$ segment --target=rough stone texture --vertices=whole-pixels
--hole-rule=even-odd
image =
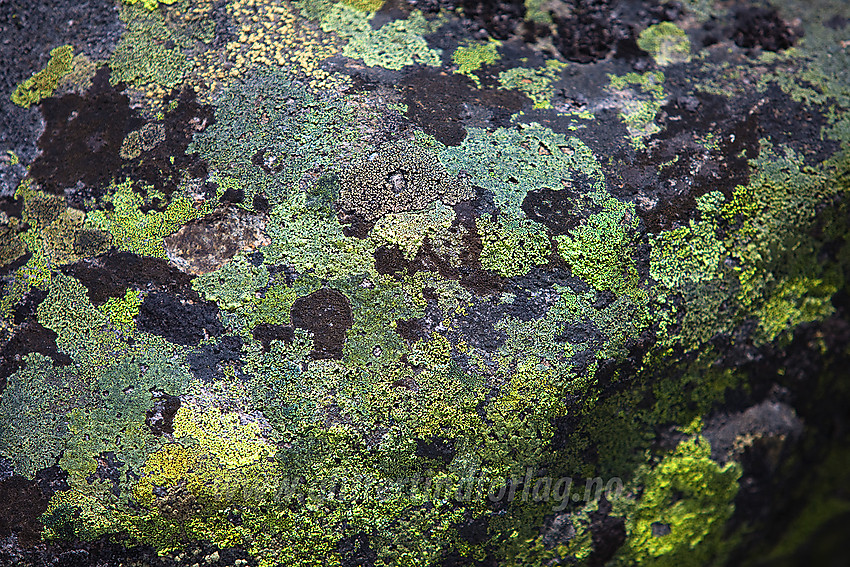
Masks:
[[[704,1],[570,0],[106,0],[82,2],[0,2],[0,437],[0,565],[201,567],[581,565],[585,566],[844,565],[850,508],[846,471],[850,469],[850,288],[850,9],[843,0]],[[36,103],[23,109],[10,96],[23,83]],[[64,54],[63,64],[47,65],[53,51]]]

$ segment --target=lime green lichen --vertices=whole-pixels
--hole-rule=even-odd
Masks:
[[[730,541],[724,541],[724,527],[734,510],[733,502],[738,490],[738,479],[741,474],[741,466],[733,462],[721,465],[710,459],[710,444],[702,437],[696,436],[681,442],[673,453],[665,457],[653,468],[642,472],[643,491],[627,515],[627,541],[617,557],[624,565],[637,563],[660,566],[722,564],[724,550],[728,551]],[[659,525],[669,528],[667,535],[655,535],[652,530]]]
[[[529,21],[545,24],[552,24],[552,19],[549,12],[550,8],[551,0],[524,0],[524,4],[526,9],[525,19]]]
[[[650,54],[660,66],[686,62],[690,60],[690,42],[684,31],[671,22],[662,22],[648,27],[640,33],[637,42],[639,47]]]
[[[104,305],[99,309],[108,316],[113,326],[126,334],[132,333],[134,326],[134,318],[138,314],[141,303],[140,293],[136,290],[128,289],[124,297],[122,298],[109,297]]]
[[[559,78],[562,70],[568,65],[553,59],[549,59],[544,66],[537,68],[516,67],[500,73],[499,78],[502,88],[516,89],[527,95],[533,102],[533,109],[546,109],[551,108],[551,99],[554,93],[551,84]]]
[[[485,65],[495,63],[499,58],[498,49],[500,42],[492,40],[486,43],[463,45],[459,46],[452,55],[452,60],[458,67],[457,72],[470,78],[476,85],[480,87],[480,80],[474,72],[478,70]]]
[[[638,274],[632,254],[635,246],[637,222],[633,207],[625,206],[612,199],[604,203],[604,210],[589,217],[587,221],[567,234],[557,236],[558,250],[562,257],[570,264],[573,274],[583,279],[598,289],[612,291],[618,294],[632,292],[638,284]]]
[[[366,65],[398,70],[407,65],[418,64],[436,66],[441,65],[441,51],[430,48],[422,36],[435,31],[439,23],[428,22],[419,10],[413,10],[407,19],[399,19],[385,24],[378,29],[373,29],[369,22],[373,12],[365,12],[344,2],[336,2],[332,0],[303,0],[299,3],[302,14],[306,17],[320,21],[321,28],[327,32],[334,32],[348,41],[341,52],[347,57],[362,60]]]
[[[524,275],[535,266],[547,263],[552,247],[544,227],[532,220],[500,217],[495,224],[484,216],[476,221],[482,242],[481,265],[486,269],[494,271],[505,277]]]
[[[46,68],[27,79],[17,87],[10,97],[13,103],[26,108],[38,103],[43,99],[51,96],[58,85],[60,79],[72,70],[73,46],[65,45],[53,49],[50,53],[51,57]]]
[[[627,126],[633,146],[638,149],[644,147],[645,143],[644,139],[660,131],[660,127],[655,122],[655,117],[667,98],[663,89],[664,75],[661,71],[649,71],[642,74],[631,72],[621,76],[609,75],[611,92],[618,98],[621,109],[620,116]]]
[[[367,12],[376,12],[383,6],[386,0],[342,0],[343,3],[356,9]]]
[[[191,199],[183,194],[175,193],[165,211],[144,213],[139,209],[144,203],[144,199],[132,190],[132,183],[126,182],[116,186],[111,194],[104,197],[104,201],[114,205],[110,210],[95,210],[87,215],[84,228],[104,231],[112,236],[112,243],[118,248],[139,254],[166,258],[164,238],[190,220],[198,218],[211,211],[214,201],[207,201],[203,207],[196,209]]]

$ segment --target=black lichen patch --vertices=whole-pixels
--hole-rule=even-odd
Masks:
[[[313,333],[313,349],[310,356],[315,359],[341,359],[347,330],[353,325],[353,319],[350,303],[347,297],[340,292],[332,289],[322,288],[306,296],[297,298],[291,307],[291,319],[294,327],[304,329]]]
[[[60,271],[79,280],[87,288],[87,294],[92,304],[97,306],[105,303],[109,297],[123,297],[128,288],[149,292],[160,291],[180,295],[192,301],[201,301],[200,295],[190,286],[193,277],[175,268],[163,259],[141,256],[128,252],[109,252],[95,258],[84,260],[61,267]]]
[[[248,212],[241,208],[233,206],[220,208],[201,219],[190,221],[173,234],[164,239],[167,256],[178,268],[190,274],[198,275],[212,272],[226,263],[240,251],[253,249],[260,245],[268,242],[264,232],[267,220],[265,214]]]
[[[151,390],[153,404],[152,408],[146,411],[145,423],[150,429],[153,434],[160,436],[163,434],[173,434],[173,420],[181,405],[180,397],[176,396],[157,390]]]
[[[43,527],[38,517],[46,511],[49,501],[40,488],[38,482],[34,480],[29,480],[17,474],[0,481],[0,537],[6,537],[13,533],[17,534],[20,544],[25,547],[30,547],[40,541],[40,533]]]
[[[3,3],[0,12],[0,58],[3,62],[3,71],[0,75],[0,92],[5,93],[0,99],[0,147],[14,152],[21,160],[17,165],[4,167],[0,164],[0,195],[13,193],[21,179],[26,175],[26,167],[37,155],[37,140],[41,133],[41,118],[37,108],[23,109],[14,104],[9,96],[19,84],[47,65],[52,48],[66,44],[72,45],[76,54],[83,54],[92,59],[103,59],[109,56],[123,30],[115,3],[110,0],[95,0],[84,2],[68,2],[64,0],[42,0],[35,2],[13,0]]]
[[[151,186],[165,196],[164,202],[157,197],[144,209],[164,209],[171,194],[177,189],[182,178],[186,177],[198,179],[207,177],[207,164],[196,152],[189,154],[185,153],[195,134],[202,132],[215,121],[213,107],[197,102],[194,90],[188,88],[166,98],[165,103],[177,104],[172,111],[166,113],[161,128],[163,139],[149,148],[145,147],[136,158],[125,164],[124,171],[134,181],[136,190],[144,195],[146,186]]]
[[[147,295],[141,305],[136,321],[139,330],[161,336],[174,343],[184,345],[196,344],[205,338],[222,334],[224,329],[218,318],[218,307],[213,303],[204,301],[194,302],[187,301],[167,292],[155,292]]]
[[[647,149],[638,153],[631,163],[621,163],[609,180],[612,192],[617,196],[636,199],[638,205],[637,212],[651,232],[659,232],[687,222],[696,206],[696,198],[712,191],[722,191],[728,198],[736,186],[745,184],[749,181],[750,167],[748,161],[759,154],[757,120],[753,114],[736,115],[727,99],[720,96],[700,93],[695,96],[682,97],[663,106],[660,114],[661,132],[653,137]],[[700,139],[709,133],[714,133],[718,144],[708,148]]]
[[[522,208],[528,218],[545,225],[553,235],[566,234],[580,223],[588,215],[599,211],[599,207],[594,204],[588,195],[592,186],[591,180],[586,176],[578,173],[571,181],[569,186],[558,189],[543,187],[529,191],[523,201]]]
[[[773,52],[787,49],[795,43],[799,34],[780,17],[776,8],[769,6],[750,6],[740,7],[734,11],[734,26],[732,32],[732,38],[735,44],[743,48],[753,48],[758,47],[764,50]]]
[[[590,513],[590,528],[593,545],[593,550],[588,558],[588,565],[594,567],[605,565],[611,559],[626,540],[625,518],[610,515],[612,507],[604,496],[600,500],[599,509]]]
[[[468,77],[458,74],[448,74],[440,70],[422,69],[406,77],[401,84],[402,93],[408,108],[406,117],[445,145],[454,146],[459,145],[467,135],[462,121],[477,107],[490,116],[487,124],[493,128],[507,125],[512,115],[531,103],[528,98],[514,90],[477,88]]]
[[[210,382],[217,379],[224,379],[224,374],[219,365],[230,363],[237,363],[241,360],[243,340],[237,336],[228,335],[224,337],[216,344],[205,344],[197,352],[190,354],[187,358],[187,362],[193,375],[203,382]]]
[[[114,452],[108,451],[100,454],[95,457],[95,461],[97,464],[95,471],[85,479],[90,484],[96,482],[107,482],[111,484],[110,492],[116,496],[120,496],[120,481],[121,469],[125,463],[117,458]]]
[[[375,563],[377,559],[377,552],[371,548],[368,535],[364,533],[359,533],[354,535],[340,539],[337,543],[337,551],[340,556],[340,563],[341,567],[372,567]]]
[[[662,130],[650,138],[647,148],[628,158],[607,164],[609,187],[615,196],[636,200],[638,214],[652,233],[683,225],[692,217],[697,198],[711,191],[721,191],[728,199],[736,186],[748,184],[751,171],[749,160],[758,157],[760,150],[759,140],[764,137],[777,146],[788,145],[809,164],[817,164],[838,149],[838,143],[822,136],[822,130],[827,124],[825,116],[815,106],[807,106],[794,100],[775,85],[770,85],[761,96],[730,98],[704,93],[677,97],[661,108],[657,119]],[[715,144],[707,144],[709,134]]]
[[[610,55],[627,58],[647,55],[638,48],[636,41],[638,33],[650,25],[664,21],[673,20],[681,16],[682,10],[678,3],[635,2],[628,0],[568,0],[568,15],[551,14],[556,29],[555,46],[565,59],[579,63],[591,63],[605,59]]]
[[[445,464],[449,464],[456,454],[455,443],[454,439],[436,436],[426,439],[416,439],[416,448],[415,453],[417,457],[431,459],[441,461]]]
[[[38,143],[41,154],[32,164],[29,175],[45,190],[57,194],[67,194],[69,206],[85,210],[92,208],[93,202],[103,196],[115,174],[123,166],[120,150],[127,134],[143,125],[143,121],[129,106],[129,98],[109,84],[109,68],[103,66],[95,75],[91,87],[84,96],[69,94],[56,98],[47,98],[39,104],[47,126]]]
[[[68,473],[57,465],[42,469],[36,472],[34,479],[45,497],[49,499],[57,492],[69,490],[70,488],[67,482],[68,477]]]
[[[252,330],[252,334],[253,338],[261,343],[264,352],[268,352],[271,346],[272,341],[281,341],[285,343],[291,343],[294,338],[294,331],[292,327],[284,325],[265,323],[261,323]]]
[[[72,360],[67,354],[59,352],[56,343],[57,334],[52,330],[45,327],[36,321],[32,320],[22,324],[11,338],[0,350],[0,393],[6,388],[7,378],[25,366],[24,358],[26,354],[36,352],[53,359],[53,366],[66,366],[71,364]]]

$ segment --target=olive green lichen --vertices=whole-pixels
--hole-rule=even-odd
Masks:
[[[463,178],[453,176],[448,173],[434,154],[428,150],[410,142],[400,141],[386,144],[378,148],[377,154],[360,160],[341,175],[339,202],[343,209],[356,213],[367,221],[374,221],[386,214],[420,210],[437,199],[448,205],[471,199],[474,195],[472,188]]]
[[[50,59],[46,67],[17,86],[11,97],[12,102],[25,108],[29,107],[52,95],[62,77],[69,73],[72,69],[73,49],[72,45],[63,45],[50,51]]]

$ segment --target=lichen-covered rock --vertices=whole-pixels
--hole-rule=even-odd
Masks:
[[[591,0],[105,0],[85,3],[39,2],[4,7],[0,146],[0,565],[298,566],[637,565],[666,566],[840,564],[850,512],[847,367],[850,362],[850,113],[850,8],[840,0],[754,2]]]

